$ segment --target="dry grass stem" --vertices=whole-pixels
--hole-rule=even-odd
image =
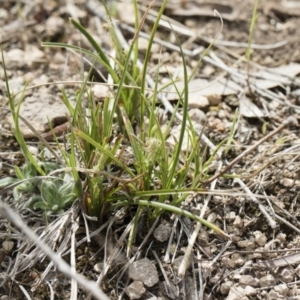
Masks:
[[[88,291],[92,293],[96,299],[101,300],[110,300],[100,289],[97,284],[86,279],[78,273],[74,273],[70,266],[59,256],[54,253],[49,246],[42,242],[39,238],[22,220],[7,204],[0,200],[0,205],[1,217],[6,218],[24,233],[37,247],[41,249],[56,266],[58,270],[64,274],[67,277],[75,280]]]

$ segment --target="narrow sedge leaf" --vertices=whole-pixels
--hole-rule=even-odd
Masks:
[[[130,143],[134,153],[134,155],[138,163],[141,163],[142,161],[142,146],[140,142],[133,136],[135,136],[134,131],[132,127],[131,123],[128,117],[122,104],[119,104],[119,109],[121,113],[121,115],[123,119]]]
[[[145,105],[145,101],[143,96],[145,95],[146,81],[147,72],[148,68],[148,65],[152,51],[151,50],[155,35],[156,32],[159,25],[160,20],[162,16],[168,2],[168,0],[164,0],[158,13],[155,21],[152,27],[152,29],[148,42],[148,46],[146,52],[145,58],[143,64],[142,76],[141,83],[141,92],[142,98],[141,96],[140,111],[140,115],[141,129],[142,127],[141,134],[141,140],[144,141],[144,121]]]
[[[183,114],[182,118],[180,134],[177,147],[176,148],[175,152],[172,166],[168,182],[167,187],[170,187],[173,179],[175,175],[177,166],[178,164],[179,158],[183,143],[187,120],[188,110],[188,85],[189,81],[188,77],[187,68],[185,57],[178,37],[176,33],[174,32],[178,45],[179,46],[182,59],[184,75],[184,85],[183,96],[184,94],[183,103]]]
[[[86,37],[92,46],[94,48],[101,58],[105,63],[105,64],[109,65],[109,61],[105,54],[99,46],[98,44],[85,28],[80,24],[73,19],[70,19],[71,22],[75,27],[78,30]]]

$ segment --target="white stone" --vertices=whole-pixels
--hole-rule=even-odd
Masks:
[[[66,107],[59,98],[50,94],[34,93],[29,97],[25,97],[20,109],[20,115],[27,120],[36,131],[40,133],[43,133],[50,130],[49,121],[53,126],[61,124],[67,121],[67,117],[68,111]],[[21,131],[25,138],[31,138],[36,136],[27,125],[20,120],[19,125]],[[13,118],[9,116],[8,120],[13,128],[14,127]]]

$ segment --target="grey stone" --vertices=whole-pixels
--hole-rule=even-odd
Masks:
[[[135,281],[130,284],[130,285],[126,287],[125,291],[129,298],[132,299],[140,299],[146,291],[146,289],[144,287],[142,282],[138,281]]]
[[[143,282],[146,286],[151,287],[156,284],[158,283],[159,279],[157,270],[155,266],[148,258],[144,258],[131,264],[129,267],[129,271],[128,272],[129,278],[130,278],[134,280]]]
[[[169,239],[171,231],[171,228],[169,224],[161,224],[155,229],[153,234],[156,239],[157,240],[161,242],[167,241]]]
[[[92,89],[95,99],[99,101],[103,101],[108,97],[109,93],[109,87],[105,85],[101,85],[97,84],[92,87]]]

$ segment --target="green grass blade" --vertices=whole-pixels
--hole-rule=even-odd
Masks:
[[[72,129],[77,136],[80,137],[92,145],[106,155],[113,161],[118,165],[124,169],[133,179],[135,176],[131,169],[126,166],[122,161],[117,158],[109,151],[99,144],[89,136],[83,132],[78,129],[74,128],[72,128]]]
[[[194,214],[190,213],[190,212],[180,208],[164,203],[154,201],[142,200],[135,200],[132,202],[128,202],[128,205],[137,205],[149,207],[149,206],[152,207],[160,209],[164,211],[169,211],[175,214],[182,215],[201,223],[202,224],[211,229],[217,234],[221,236],[226,239],[230,239],[230,237],[223,231],[215,225],[202,218],[201,218]]]
[[[96,54],[95,54],[90,51],[80,47],[68,44],[62,43],[45,42],[41,43],[41,46],[46,47],[58,48],[62,48],[69,49],[69,50],[84,54],[88,56],[93,60],[91,61],[96,61],[103,65],[107,70],[112,77],[115,83],[117,84],[119,83],[119,79],[117,75],[113,69],[111,68],[110,64],[107,64],[103,59],[102,61],[101,57]]]
[[[177,40],[178,46],[179,46],[182,58],[183,67],[184,73],[184,86],[183,97],[184,95],[183,102],[183,113],[181,127],[180,134],[177,146],[174,154],[171,168],[168,181],[167,183],[167,187],[170,187],[175,176],[181,150],[183,144],[184,136],[186,129],[187,118],[188,110],[188,81],[189,83],[185,57],[180,44],[178,37],[174,31]]]
[[[71,22],[78,31],[79,31],[85,36],[92,46],[96,51],[99,55],[100,57],[106,65],[109,65],[109,61],[105,54],[99,46],[98,44],[85,28],[80,24],[73,19],[70,19]]]
[[[145,58],[143,63],[143,67],[141,83],[141,92],[142,98],[141,96],[140,110],[141,134],[140,138],[144,143],[144,122],[145,104],[145,100],[143,96],[144,95],[145,95],[146,82],[146,78],[147,74],[148,64],[150,60],[152,46],[154,39],[159,23],[159,22],[167,4],[168,0],[164,0],[160,9],[158,13],[155,21],[152,27],[152,29],[148,43],[148,46],[146,51]]]
[[[2,59],[4,73],[4,77],[6,86],[6,90],[13,119],[15,127],[15,131],[14,134],[26,159],[27,160],[33,165],[40,175],[45,175],[45,173],[39,165],[37,161],[30,152],[27,146],[19,126],[19,113],[21,104],[24,97],[24,92],[25,94],[26,86],[23,90],[22,94],[21,94],[17,110],[16,109],[14,101],[15,100],[13,95],[11,94],[10,89],[8,83],[8,79],[4,57],[3,51],[1,47]]]

